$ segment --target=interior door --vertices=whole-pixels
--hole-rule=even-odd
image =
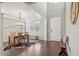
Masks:
[[[60,41],[61,32],[60,34],[61,26],[61,18],[59,17],[54,17],[56,18],[51,18],[50,21],[50,40],[56,41]]]

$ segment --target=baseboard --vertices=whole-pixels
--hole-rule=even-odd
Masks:
[[[61,40],[46,40],[49,41],[58,41],[59,42]]]

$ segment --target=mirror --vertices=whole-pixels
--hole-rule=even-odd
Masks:
[[[72,24],[76,24],[78,16],[78,7],[79,3],[77,2],[72,2],[71,4],[70,15],[70,19],[72,23]]]

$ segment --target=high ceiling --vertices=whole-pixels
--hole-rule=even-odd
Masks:
[[[39,15],[40,13],[40,16],[46,17],[47,13],[47,3],[45,2],[38,2],[40,3],[36,2],[38,3],[31,3],[33,4],[29,3],[25,3],[33,9],[33,11],[34,11],[38,13]]]
[[[18,16],[19,16],[19,13],[21,13],[21,17],[25,18],[26,19],[36,19],[45,18],[45,20],[48,16],[50,18],[53,17],[58,17],[62,15],[63,15],[65,10],[64,11],[65,5],[64,1],[63,3],[59,3],[47,2],[10,2],[12,3],[6,2],[8,3],[2,3],[1,8],[2,9],[1,12],[13,15]]]
[[[49,17],[53,17],[62,16],[63,15],[65,10],[64,11],[65,5],[64,3],[48,3],[48,7],[47,10],[48,8],[47,13],[48,18]]]
[[[30,3],[32,2],[27,3],[29,2],[25,3],[30,6],[33,10],[39,14],[41,15],[39,16],[48,17],[54,17],[61,16],[64,12],[65,5],[64,2],[60,3],[47,2],[39,2],[35,3],[37,2],[32,3],[34,2]]]

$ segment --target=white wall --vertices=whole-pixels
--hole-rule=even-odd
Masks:
[[[47,19],[44,18],[43,20],[42,18],[40,24],[41,22],[40,27],[41,33],[40,31],[41,37],[40,35],[42,41],[43,40],[47,40]]]
[[[64,2],[64,6],[62,11],[63,13],[61,15],[61,38],[64,38],[66,33],[66,19],[65,15],[66,11],[65,13],[66,9],[66,4]]]
[[[78,18],[77,23],[74,25],[73,26],[70,20],[70,3],[66,3],[66,36],[69,36],[69,45],[71,49],[71,52],[68,48],[68,54],[71,55],[75,56],[79,56],[79,15]]]

